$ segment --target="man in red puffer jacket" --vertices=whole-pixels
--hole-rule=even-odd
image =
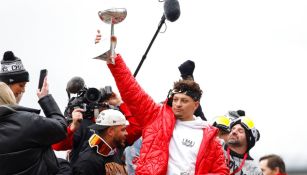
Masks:
[[[197,83],[191,80],[180,80],[174,84],[174,87],[170,94],[170,98],[166,100],[163,104],[155,103],[151,97],[140,87],[127,67],[119,54],[115,57],[115,64],[108,64],[115,80],[123,100],[128,106],[131,112],[143,128],[143,134],[142,132],[143,141],[139,159],[137,163],[136,174],[153,174],[157,175],[164,174],[229,174],[229,171],[225,163],[225,159],[222,148],[216,137],[218,130],[207,124],[208,123],[193,115],[199,104],[202,92]],[[172,107],[167,104],[168,100],[172,100]]]
[[[109,52],[98,57],[98,59],[106,60],[109,63],[108,66],[115,80],[121,96],[123,100],[127,105],[133,115],[139,123],[138,125],[143,127],[142,136],[143,140],[139,158],[137,165],[136,174],[145,175],[166,175],[181,174],[190,175],[194,174],[199,175],[210,174],[229,175],[229,170],[226,165],[224,154],[220,143],[217,137],[218,130],[212,126],[208,125],[207,122],[193,115],[195,111],[199,106],[199,102],[202,94],[202,91],[197,83],[192,80],[180,80],[174,83],[173,89],[169,92],[169,98],[163,104],[155,103],[151,97],[143,90],[137,82],[119,54],[112,60]],[[98,33],[95,44],[99,42],[101,35]],[[112,41],[116,41],[116,37],[112,36]]]

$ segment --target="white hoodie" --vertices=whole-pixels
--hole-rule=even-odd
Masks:
[[[191,175],[195,174],[195,168],[196,160],[201,142],[203,137],[203,128],[208,127],[208,122],[204,121],[199,117],[193,116],[195,120],[189,121],[182,121],[177,119],[176,122],[175,127],[173,131],[173,135],[170,141],[169,150],[169,154],[167,174],[170,175]]]

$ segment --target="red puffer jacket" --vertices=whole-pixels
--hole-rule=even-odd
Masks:
[[[162,105],[154,102],[152,98],[141,88],[127,67],[119,54],[118,54],[115,60],[115,64],[108,64],[108,65],[115,80],[123,100],[127,105],[134,117],[136,118],[140,125],[144,127],[142,135],[143,137],[142,147],[140,152],[140,156],[137,165],[136,174],[145,175],[165,175],[167,171],[169,152],[169,146],[176,120],[172,111],[171,107],[166,104],[166,102]],[[195,174],[201,175],[206,174],[229,174],[229,171],[226,165],[222,148],[216,137],[217,133],[217,129],[210,127],[204,128],[204,136],[197,157],[195,170]]]

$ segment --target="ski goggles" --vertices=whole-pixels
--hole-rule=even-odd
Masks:
[[[250,118],[246,117],[242,117],[238,119],[241,119],[241,124],[243,124],[246,128],[251,130],[252,129],[255,127],[254,123]]]
[[[106,157],[114,154],[114,151],[110,145],[109,147],[109,144],[102,139],[99,135],[95,134],[93,134],[90,138],[88,142],[89,142],[89,146],[92,148],[96,147],[97,153],[101,155]]]
[[[213,126],[214,126],[227,132],[230,132],[230,125],[231,121],[227,116],[223,115],[224,116],[218,116],[215,120],[213,124]]]

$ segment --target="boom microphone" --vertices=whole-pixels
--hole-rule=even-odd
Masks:
[[[83,78],[79,77],[75,76],[77,77],[73,77],[67,84],[66,90],[68,94],[69,93],[75,94],[78,93],[83,87],[84,89],[85,83],[84,81]]]
[[[180,14],[180,8],[178,0],[165,0],[164,5],[164,12],[161,18],[160,22],[156,31],[152,39],[145,52],[133,75],[134,75],[135,78],[138,73],[151,47],[159,32],[163,24],[165,24],[165,21],[166,19],[172,22],[176,21],[179,18]]]
[[[171,21],[172,22],[176,21],[179,18],[180,14],[180,8],[178,0],[165,0],[164,5],[164,14],[167,20]]]

